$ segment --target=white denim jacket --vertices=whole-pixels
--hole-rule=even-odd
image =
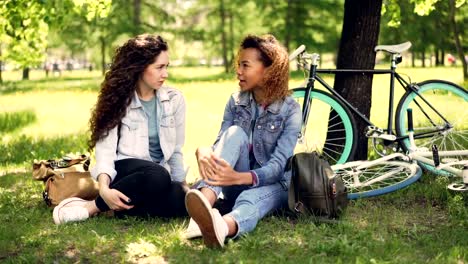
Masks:
[[[135,92],[126,114],[121,121],[120,128],[120,133],[117,132],[118,127],[111,129],[108,135],[96,143],[95,153],[96,159],[96,164],[91,170],[91,175],[95,178],[102,173],[106,173],[114,180],[116,173],[114,162],[118,160],[130,158],[136,158],[151,161],[149,150],[148,123],[146,114],[136,92]],[[185,113],[186,109],[184,97],[181,92],[175,89],[163,86],[156,93],[157,98],[156,102],[158,123],[158,134],[160,138],[160,143],[164,158],[159,164],[165,167],[171,175],[172,180],[180,182],[185,180],[186,173],[184,167],[182,148],[185,141]]]

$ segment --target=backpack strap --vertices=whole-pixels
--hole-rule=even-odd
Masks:
[[[304,207],[303,203],[299,200],[299,178],[295,169],[292,169],[296,160],[295,155],[289,159],[289,166],[291,169],[291,174],[292,172],[288,198],[288,204],[290,209],[296,213],[303,213],[304,211]]]

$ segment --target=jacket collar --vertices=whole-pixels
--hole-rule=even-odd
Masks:
[[[250,91],[248,92],[239,92],[238,96],[235,101],[236,104],[239,105],[246,107],[251,105],[251,103],[254,99],[253,95]],[[278,114],[282,106],[284,100],[277,100],[272,103],[273,104],[268,105],[266,110],[274,114]]]
[[[166,87],[162,87],[157,90],[156,95],[159,101],[163,102],[164,101],[169,101],[170,99],[167,91],[168,90],[164,88]],[[137,93],[135,89],[134,94],[132,100],[130,104],[130,108],[137,108],[142,107],[142,105]]]

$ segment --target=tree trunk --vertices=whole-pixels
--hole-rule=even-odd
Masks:
[[[106,42],[104,37],[100,37],[101,47],[101,60],[102,70],[102,74],[104,77],[106,70],[106,60],[105,56],[106,46]]]
[[[221,29],[221,34],[222,50],[223,64],[225,69],[225,73],[228,73],[229,69],[228,61],[227,56],[227,42],[225,28],[226,13],[225,11],[224,0],[220,0],[220,9]]]
[[[462,63],[464,80],[468,80],[468,70],[467,63],[465,59],[462,45],[460,39],[460,33],[455,18],[456,7],[455,6],[455,0],[449,0],[450,9],[449,16],[451,26],[454,33],[454,38],[458,56],[460,60]]]
[[[445,52],[443,49],[441,52],[441,56],[440,61],[442,66],[445,66]]]
[[[230,39],[229,44],[229,52],[230,56],[229,61],[229,66],[232,66],[233,64],[235,55],[234,54],[234,37],[235,39],[233,16],[232,10],[229,10],[229,16],[228,14],[229,20],[229,33]]]
[[[439,66],[440,64],[440,52],[438,51],[440,51],[437,47],[435,50],[435,55],[434,53],[435,59],[435,66]]]
[[[422,66],[423,68],[426,67],[425,58],[426,60],[425,55],[425,51],[422,51],[421,54]]]
[[[292,2],[294,0],[288,0],[287,3],[287,8],[285,22],[285,47],[289,53],[289,49],[291,37],[291,30],[289,30],[291,25],[292,7],[293,9]]]
[[[134,35],[137,35],[141,33],[140,31],[141,29],[141,0],[134,0],[133,3],[133,21],[134,31]]]
[[[411,51],[411,64],[414,69],[415,66],[415,52]]]
[[[337,69],[350,69],[354,68],[363,69],[373,69],[375,65],[375,60],[376,54],[373,49],[377,44],[378,39],[381,14],[382,0],[345,0],[344,18],[341,38],[339,48],[337,64]],[[369,74],[348,74],[342,73],[335,76],[334,89],[338,92],[360,111],[364,115],[369,118],[370,114],[372,93],[372,85],[373,75]],[[356,115],[355,119],[357,123],[358,138],[357,151],[354,159],[367,159],[368,149],[368,140],[363,132],[368,125]]]
[[[29,80],[29,76],[30,68],[28,67],[24,67],[22,73],[22,80]]]

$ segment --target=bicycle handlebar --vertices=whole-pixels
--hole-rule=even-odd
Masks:
[[[289,61],[291,61],[295,59],[298,55],[305,51],[305,45],[302,45],[300,46],[294,51],[289,55]]]

